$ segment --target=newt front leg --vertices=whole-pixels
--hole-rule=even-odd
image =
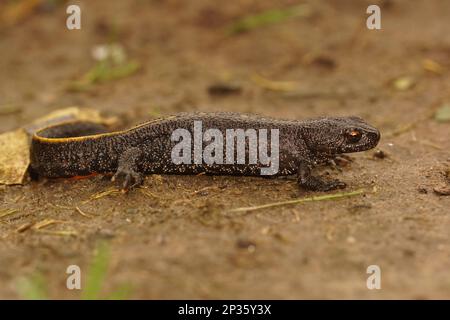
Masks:
[[[141,160],[143,153],[141,149],[136,147],[133,147],[126,150],[119,158],[117,171],[112,178],[111,181],[115,182],[114,181],[122,177],[123,179],[122,188],[126,190],[142,184],[143,180],[143,175],[140,171],[138,166]]]
[[[341,189],[346,187],[345,183],[338,180],[325,181],[320,178],[316,176],[312,175],[312,166],[308,163],[304,161],[301,161],[298,166],[297,176],[298,178],[298,184],[302,187],[309,190],[316,191],[328,191],[336,189]]]

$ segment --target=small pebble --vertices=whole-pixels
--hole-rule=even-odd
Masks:
[[[130,208],[126,210],[126,213],[129,214],[134,214],[138,213],[138,209],[136,208]]]
[[[116,236],[114,235],[116,235],[114,231],[110,229],[99,229],[97,232],[99,236],[106,238],[112,238]]]
[[[357,241],[356,240],[353,236],[349,236],[348,238],[347,236],[347,242],[351,244],[353,244]]]
[[[241,249],[246,249],[251,253],[255,251],[256,249],[256,244],[250,240],[240,239],[236,242],[236,246]]]
[[[450,186],[446,185],[447,186],[442,186],[434,187],[433,190],[436,194],[444,196],[446,196],[450,195]]]
[[[428,192],[428,190],[424,187],[418,187],[418,189],[417,189],[419,193],[423,194],[427,194]]]
[[[208,93],[213,96],[221,96],[235,94],[240,94],[242,90],[240,86],[236,84],[226,83],[217,83],[208,87]]]
[[[387,156],[387,154],[383,151],[379,149],[374,152],[373,157],[379,159],[385,159]]]

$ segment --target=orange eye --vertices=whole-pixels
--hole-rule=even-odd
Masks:
[[[361,139],[362,135],[360,131],[356,130],[351,130],[348,134],[348,138],[349,142],[354,143],[358,142]]]

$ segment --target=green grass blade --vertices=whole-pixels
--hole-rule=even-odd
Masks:
[[[227,34],[231,35],[240,33],[247,32],[260,27],[282,22],[290,18],[298,16],[309,16],[311,12],[310,7],[304,3],[303,5],[299,5],[282,9],[273,9],[265,11],[261,13],[244,17],[231,24],[227,29]]]
[[[98,246],[95,255],[88,271],[87,279],[81,297],[86,300],[91,300],[100,299],[101,290],[107,273],[109,263],[110,255],[110,250],[108,244],[102,241]]]
[[[35,273],[30,276],[26,277],[22,277],[18,279],[17,284],[17,289],[20,295],[23,299],[32,300],[43,300],[48,299],[48,294],[45,279],[43,275],[39,273]]]

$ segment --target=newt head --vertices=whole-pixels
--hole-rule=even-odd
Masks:
[[[365,122],[364,120],[358,117],[340,117],[338,118],[322,118],[311,121],[308,125],[303,136],[310,150],[315,153],[334,154],[358,152],[368,150],[374,148],[378,143],[381,137],[379,130]]]

